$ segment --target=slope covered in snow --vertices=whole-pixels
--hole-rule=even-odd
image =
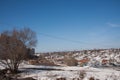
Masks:
[[[23,68],[28,68],[28,70],[24,73],[21,74],[22,77],[32,77],[38,80],[43,80],[47,79],[52,80],[56,80],[56,78],[63,77],[61,78],[66,78],[68,80],[72,80],[74,78],[80,78],[81,73],[85,72],[83,80],[89,80],[90,77],[94,77],[95,79],[104,80],[120,80],[120,71],[117,71],[111,68],[112,69],[103,68],[99,69],[101,68],[94,68],[86,66],[87,67],[72,67],[66,66],[66,67],[50,66],[41,66],[29,65],[25,65],[21,67],[21,71]],[[53,68],[57,70],[50,70],[51,71],[45,70],[39,70],[39,68],[45,68],[43,69],[47,68],[45,69],[50,68],[48,69],[52,68],[53,69]],[[36,70],[35,70],[31,68],[36,68]]]

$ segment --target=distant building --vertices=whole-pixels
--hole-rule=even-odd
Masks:
[[[35,54],[35,49],[33,48],[28,48],[28,54],[32,56],[33,55]]]
[[[87,58],[85,59],[79,60],[78,63],[80,66],[86,66],[90,60]]]
[[[102,61],[102,65],[107,65],[109,62],[109,60],[103,59]]]

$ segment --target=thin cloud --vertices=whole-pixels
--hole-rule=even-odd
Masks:
[[[111,27],[120,27],[120,24],[119,24],[107,23],[107,25],[109,25]]]

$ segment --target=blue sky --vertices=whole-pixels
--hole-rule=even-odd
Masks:
[[[37,33],[37,37],[38,41],[36,49],[36,52],[44,52],[55,51],[76,50],[86,49],[103,48],[120,48],[120,0],[0,0],[0,32],[11,29],[16,28],[20,29],[24,27],[29,27]]]

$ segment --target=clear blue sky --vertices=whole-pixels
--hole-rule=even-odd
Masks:
[[[23,26],[29,27],[37,33],[38,42],[37,44],[36,51],[39,52],[59,51],[70,50],[90,49],[99,48],[120,48],[120,0],[0,0],[0,32],[1,32],[8,29],[12,29],[13,27],[20,28],[25,27]]]

